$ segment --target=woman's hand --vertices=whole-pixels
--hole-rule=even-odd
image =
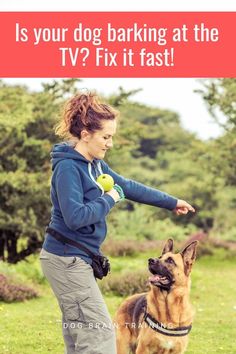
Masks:
[[[177,202],[176,208],[172,211],[177,215],[184,215],[188,213],[189,211],[194,212],[195,212],[195,210],[190,204],[183,200],[179,199]]]
[[[111,196],[114,200],[116,202],[118,202],[120,200],[120,196],[118,192],[117,193],[116,189],[112,188],[109,192],[105,193]]]

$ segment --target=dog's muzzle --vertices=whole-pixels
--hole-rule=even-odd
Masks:
[[[158,258],[156,259],[150,258],[148,261],[148,266],[149,270],[152,274],[149,278],[150,283],[165,290],[170,290],[171,285],[174,283],[173,275],[172,274],[167,267],[164,266]]]

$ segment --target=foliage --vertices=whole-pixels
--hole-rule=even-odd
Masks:
[[[231,130],[232,128],[236,127],[236,78],[222,78],[224,79],[219,79],[205,80],[203,83],[203,89],[197,91],[202,94],[202,96],[208,106],[210,111],[217,123],[227,130],[227,129]],[[221,115],[219,113],[220,112],[224,114],[223,120]]]
[[[0,128],[1,132],[0,151],[1,156],[0,171],[0,200],[1,204],[0,217],[0,258],[14,264],[34,252],[41,246],[43,229],[48,223],[50,212],[49,190],[50,186],[50,166],[49,155],[52,143],[56,141],[53,135],[53,128],[55,124],[61,102],[59,95],[67,94],[69,89],[73,90],[74,81],[69,80],[69,87],[64,79],[61,84],[57,81],[52,85],[44,85],[44,90],[38,93],[30,92],[25,86],[10,86],[0,82]]]
[[[156,240],[148,240],[136,242],[138,241],[129,239],[124,242],[122,239],[111,239],[110,237],[110,239],[106,241],[102,247],[102,251],[107,255],[114,257],[125,256],[134,256],[139,252],[146,252],[160,247],[160,242],[162,241]]]
[[[226,185],[236,185],[236,161],[235,157],[236,139],[236,78],[225,78],[223,79],[218,79],[206,81],[204,83],[204,88],[199,91],[206,103],[215,121],[222,127],[224,134],[212,143],[212,154],[215,168],[219,175],[223,176]]]
[[[151,107],[134,101],[133,95],[140,90],[127,91],[123,88],[105,99],[120,110],[119,128],[114,147],[107,157],[107,161],[113,169],[124,176],[161,190],[192,203],[197,213],[179,217],[168,211],[161,209],[126,201],[113,209],[108,218],[108,231],[112,239],[154,240],[172,237],[180,241],[200,228],[207,232],[213,232],[221,237],[236,240],[234,215],[236,210],[235,190],[236,186],[236,164],[234,151],[236,146],[235,103],[235,79],[219,79],[206,82],[201,94],[215,116],[221,111],[225,116],[223,128],[225,132],[221,137],[207,141],[202,141],[182,127],[178,114],[169,110]],[[76,92],[78,80],[73,79],[55,80],[48,84],[43,84],[41,92],[32,92],[25,86],[11,86],[0,81],[0,127],[1,131],[0,146],[1,161],[0,166],[0,258],[9,262],[15,263],[33,253],[41,246],[45,227],[49,222],[51,208],[49,196],[51,169],[49,156],[52,146],[57,140],[53,133],[53,128],[58,118],[64,100]]]
[[[185,225],[178,225],[169,218],[167,218],[167,211],[163,212],[163,219],[154,208],[145,206],[144,205],[134,204],[132,212],[127,213],[127,209],[121,209],[116,212],[110,214],[108,218],[109,226],[109,238],[113,240],[124,239],[144,241],[149,240],[164,240],[170,237],[174,238],[176,240],[182,240],[195,231],[196,227],[192,224],[189,223]]]
[[[33,298],[38,296],[37,292],[33,289],[29,287],[23,285],[17,284],[13,284],[9,281],[5,275],[1,274],[0,275],[0,301],[8,302],[19,301],[24,301],[24,300]]]
[[[236,200],[235,196],[236,186],[236,160],[235,156],[236,140],[236,78],[224,78],[204,81],[204,86],[200,93],[205,101],[213,117],[220,126],[222,127],[223,133],[219,138],[212,140],[209,144],[207,155],[210,162],[211,173],[219,183],[218,184],[218,188],[215,189],[215,198],[218,202],[212,214],[214,221],[214,226],[211,232],[221,237],[225,238],[227,234],[230,239],[235,240],[235,214]]]
[[[103,280],[100,285],[101,291],[104,293],[112,293],[115,295],[124,296],[128,296],[137,293],[145,292],[149,289],[148,282],[148,275],[147,271],[133,271],[131,272],[126,272],[121,275],[119,274],[113,276]]]
[[[38,260],[39,260],[38,253],[34,254],[32,254],[28,256],[23,260],[20,261],[15,264],[8,264],[5,262],[0,262],[0,273],[4,274],[5,275],[14,283],[20,283],[32,285],[32,287],[37,287],[38,284],[45,284],[46,280],[42,272],[41,267]]]

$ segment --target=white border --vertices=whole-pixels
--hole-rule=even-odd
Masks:
[[[10,0],[6,1],[2,0],[0,4],[0,11],[67,11],[207,11],[236,11],[236,2],[232,0],[217,1],[209,0],[200,0],[196,1],[186,0],[147,0],[143,1],[125,0],[120,0],[116,1],[110,0],[67,0],[63,1],[47,0],[34,1],[30,0]]]

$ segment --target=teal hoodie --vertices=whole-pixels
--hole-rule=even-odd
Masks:
[[[124,178],[115,172],[102,160],[94,159],[92,163],[74,149],[72,145],[68,143],[55,144],[51,154],[52,162],[51,197],[52,207],[49,226],[69,238],[81,243],[95,254],[99,254],[100,247],[106,236],[107,230],[106,222],[105,218],[115,203],[112,197],[106,193],[96,181],[97,177],[103,173],[111,175],[116,183],[121,186],[124,192],[126,199],[171,210],[175,208],[177,203],[177,199],[156,189],[151,188],[132,180]],[[49,252],[53,253],[60,256],[79,256],[87,262],[91,264],[91,259],[85,252],[73,246],[59,242],[50,235],[46,233],[43,248]]]

